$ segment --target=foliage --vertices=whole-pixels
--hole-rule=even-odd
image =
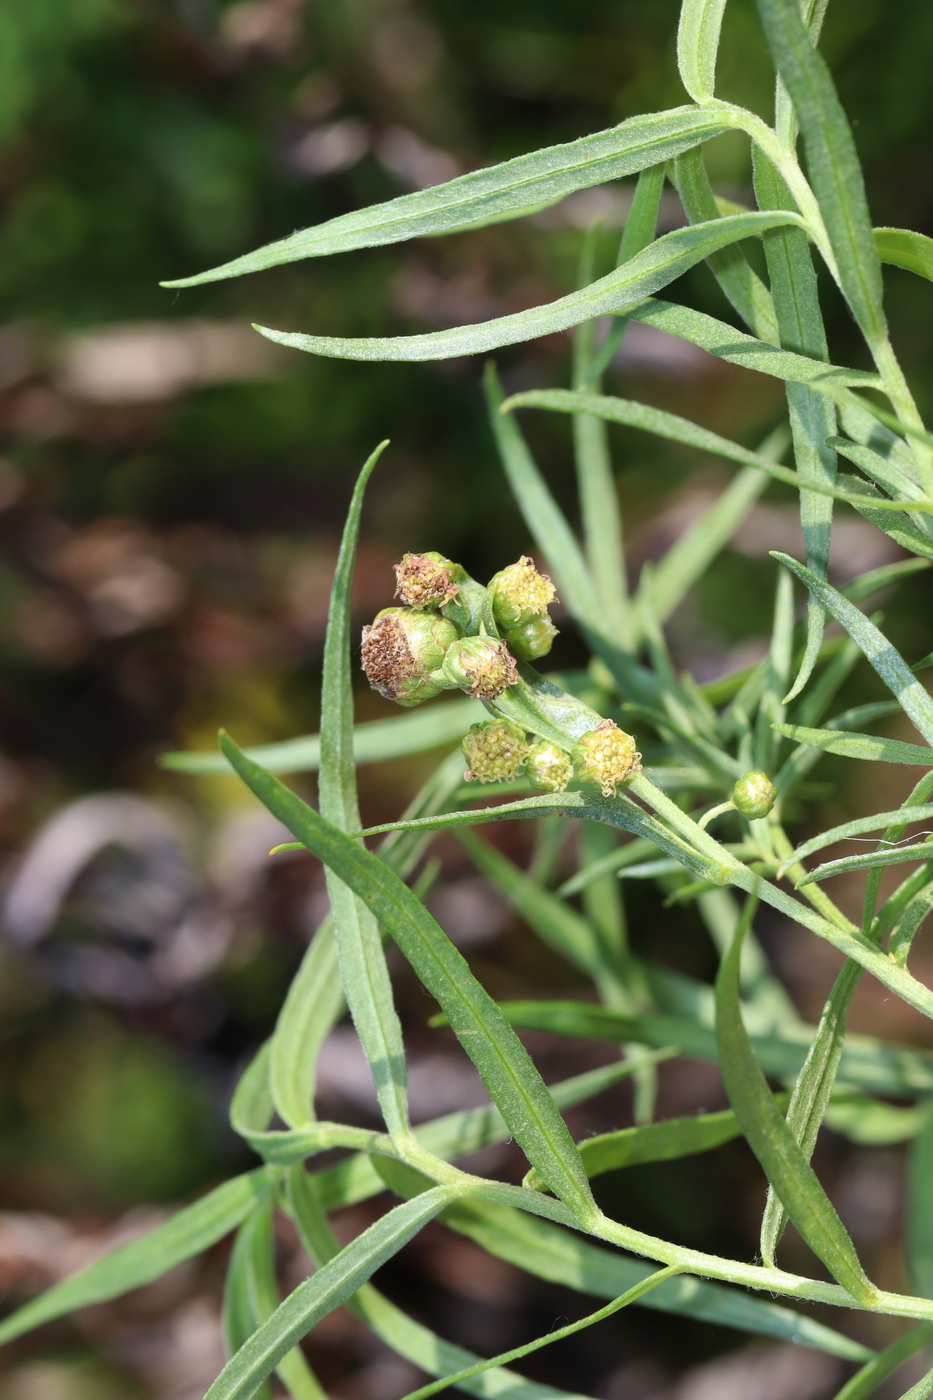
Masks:
[[[866,1364],[841,1395],[865,1395],[931,1334],[930,1253],[930,1056],[846,1035],[846,1012],[863,969],[924,1016],[933,1016],[933,993],[908,970],[910,944],[931,903],[933,843],[898,846],[906,827],[930,814],[928,774],[900,807],[792,847],[783,814],[819,753],[932,766],[933,702],[919,678],[859,603],[918,566],[913,560],[836,590],[826,577],[834,502],[844,501],[924,562],[933,556],[933,444],[890,343],[882,300],[882,258],[928,277],[927,244],[904,230],[873,231],[851,130],[816,44],[826,5],[757,0],[762,30],[778,74],[774,126],[713,91],[723,0],[683,0],[678,46],[681,77],[694,102],[338,218],[171,286],[221,280],[290,260],[420,236],[472,231],[620,174],[641,173],[617,267],[545,307],[425,336],[351,339],[264,330],[268,337],[315,354],[363,360],[448,358],[578,327],[572,388],[503,397],[494,369],[486,376],[490,417],[508,483],[563,601],[594,656],[587,673],[560,686],[524,663],[490,688],[478,688],[467,667],[432,663],[431,684],[468,691],[474,699],[353,730],[349,598],[364,490],[383,448],[371,455],[356,485],[335,573],[324,662],[320,736],[252,755],[222,734],[223,760],[326,867],[330,905],[271,1038],[242,1078],[230,1120],[266,1165],[219,1188],[150,1234],[7,1318],[1,1338],[155,1276],[239,1224],[226,1290],[230,1360],[208,1391],[210,1400],[256,1395],[274,1371],[296,1398],[321,1393],[296,1344],[331,1309],[348,1302],[380,1336],[441,1382],[489,1397],[515,1387],[532,1399],[556,1393],[502,1369],[532,1348],[485,1360],[466,1355],[395,1312],[368,1279],[435,1216],[528,1270],[614,1301],[572,1328],[641,1304],[805,1343]],[[621,885],[605,878],[580,912],[544,879],[520,870],[465,830],[476,823],[560,816],[635,838],[581,864],[572,893],[641,860],[671,898],[701,902],[733,885],[747,896],[741,915],[730,898],[715,993],[636,960],[622,936]],[[751,503],[761,474],[798,489],[807,563],[780,554],[770,653],[756,666],[705,688],[674,672],[662,627]],[[592,318],[611,314],[613,345],[637,319],[786,382],[790,429],[749,450],[674,415],[601,393]],[[589,1179],[610,1168],[695,1154],[741,1131],[770,1183],[758,1265],[684,1246],[623,1224],[601,1209]],[[479,869],[505,891],[540,937],[590,978],[601,1003],[495,1003],[409,882],[434,832],[454,829]],[[363,844],[354,761],[427,749],[474,721],[479,703],[496,719],[571,756],[574,787],[528,795],[535,782],[516,779],[516,801],[479,807],[448,758],[375,852]],[[917,1160],[906,1224],[916,1293],[884,1291],[866,1277],[851,1238],[809,1161],[824,1117],[883,1142],[893,1108],[885,1098],[910,1099]],[[741,463],[744,470],[705,521],[627,593],[605,422],[681,441]],[[483,1078],[491,1108],[471,1118],[410,1125],[405,1054],[384,943],[393,940]],[[569,1090],[546,1086],[515,1027],[621,1042],[644,1120],[610,1142],[576,1145],[560,1112]],[[817,1026],[800,1026],[751,931],[762,902],[839,948],[847,959]],[[317,1120],[313,1104],[316,1054],[347,1004],[379,1094],[385,1132]],[[654,1059],[637,1046],[719,1062],[732,1110],[716,1117],[650,1122]],[[572,415],[584,540],[582,548],[532,457],[514,415],[529,408]],[[888,705],[824,720],[846,670],[864,655],[926,744],[874,739],[857,731]],[[840,1332],[739,1289],[912,1320],[915,1329],[876,1358]],[[759,211],[719,210],[703,160],[704,143],[728,130],[752,143]],[[838,368],[829,359],[811,248],[815,250],[861,330],[875,372]],[[274,1295],[270,1201],[293,1219],[317,1271],[280,1303]],[[501,646],[491,592],[458,570],[458,597],[442,606],[458,640]],[[749,331],[656,296],[687,268],[705,261]],[[531,1168],[521,1187],[464,1172],[451,1159],[510,1133]],[[326,1213],[386,1186],[404,1199],[341,1250],[331,1236]],[[832,874],[867,868],[864,920],[855,927],[820,886]],[[788,1220],[835,1281],[788,1272],[774,1261]],[[801,861],[829,842],[884,828],[877,851],[806,870]],[[633,725],[645,739],[612,771],[580,752]],[[690,226],[653,238],[663,176],[677,186]],[[731,797],[742,776],[771,779],[770,811],[744,818]],[[272,774],[320,767],[319,812]],[[878,907],[880,870],[905,860],[925,862]],[[336,1146],[357,1154],[335,1167],[306,1171],[305,1161]],[[217,757],[174,757],[177,769],[217,771]],[[843,654],[823,633],[831,617],[854,644]],[[807,592],[805,622],[794,622],[795,579]],[[719,841],[706,825],[728,815],[733,840]],[[789,1081],[790,1099],[772,1094],[766,1075]],[[919,1400],[933,1389],[933,1372],[904,1396]],[[837,472],[837,451],[862,474]],[[749,958],[766,969],[751,983]]]

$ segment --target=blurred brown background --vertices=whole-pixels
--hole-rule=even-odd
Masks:
[[[392,599],[391,563],[404,549],[441,548],[484,579],[530,545],[506,493],[483,419],[477,359],[422,366],[335,363],[277,349],[251,332],[249,322],[336,334],[406,333],[502,315],[571,288],[584,229],[601,219],[607,265],[632,192],[621,184],[579,193],[543,215],[477,233],[302,264],[178,294],[157,287],[312,222],[684,99],[674,63],[676,0],[36,0],[0,3],[0,874],[1,882],[0,1285],[12,1304],[251,1160],[225,1125],[234,1077],[268,1030],[325,901],[320,871],[304,858],[267,861],[278,829],[231,779],[178,779],[157,768],[159,752],[212,745],[220,722],[246,743],[313,731],[329,579],[353,475],[377,440],[393,439],[369,493],[356,584],[360,622]],[[220,1364],[218,1309],[224,1248],[141,1292],[25,1339],[3,1357],[2,1400],[196,1400]],[[830,7],[823,45],[854,123],[876,222],[933,231],[933,10],[925,0],[847,0]],[[611,1400],[804,1400],[832,1393],[845,1371],[811,1351],[762,1348],[737,1334],[637,1310],[527,1362],[527,1374]],[[384,1274],[387,1291],[455,1341],[491,1353],[581,1313],[581,1300],[523,1277],[433,1225]],[[759,656],[770,621],[774,546],[800,552],[793,495],[771,488],[670,627],[676,659],[703,680]],[[744,1148],[734,1144],[688,1163],[630,1170],[603,1194],[632,1223],[705,1248],[754,1254],[763,1181]],[[636,324],[609,375],[614,387],[752,443],[782,415],[782,388]],[[447,842],[432,905],[495,995],[562,994],[576,984],[466,865],[460,848]],[[729,479],[728,468],[662,442],[620,433],[615,443],[632,568],[660,554]],[[898,1287],[901,1148],[855,1149],[828,1133],[820,1164],[875,1278]],[[318,1328],[310,1352],[329,1391],[348,1400],[394,1400],[418,1379],[341,1310]],[[413,1054],[413,1108],[420,1118],[478,1101],[478,1083],[441,1032],[427,1031],[425,998],[400,966],[399,995]],[[633,941],[675,966],[708,977],[713,952],[697,920],[639,884],[629,902]],[[855,771],[831,758],[815,771],[808,824],[896,805],[910,770]],[[730,0],[720,67],[723,93],[768,114],[772,78],[750,0]],[[933,401],[933,288],[886,270],[896,340],[923,408]],[[774,920],[761,931],[804,1014],[815,1018],[839,960],[827,946]],[[373,1122],[374,1095],[351,1033],[341,1028],[327,1045],[320,1076],[327,1115]],[[930,580],[922,574],[884,601],[886,624],[911,660],[933,648]],[[429,756],[362,769],[364,812],[371,821],[394,817],[434,760]],[[565,382],[569,341],[560,335],[501,354],[510,389]],[[889,539],[841,509],[833,564],[838,581],[897,556]],[[662,1070],[661,1113],[719,1107],[723,1092],[713,1071],[679,1062]],[[853,1019],[860,1029],[933,1045],[921,1019],[865,983]],[[555,491],[573,509],[566,423],[537,419],[528,428]],[[748,155],[737,136],[708,148],[718,192],[748,198]],[[547,1079],[587,1068],[598,1051],[531,1037]],[[839,297],[826,288],[833,359],[860,366],[865,357]],[[578,1135],[631,1121],[625,1088],[571,1115]],[[670,293],[729,320],[731,312],[703,268]],[[837,707],[877,697],[878,681],[863,667]],[[283,1284],[305,1276],[295,1241],[282,1236]],[[583,658],[568,626],[553,653],[558,666]],[[523,858],[528,833],[499,827],[495,838]],[[382,717],[389,707],[361,688],[358,715]],[[361,1206],[338,1223],[346,1238],[371,1218]],[[510,1174],[521,1165],[504,1147],[485,1166]],[[664,227],[683,222],[675,196],[666,195]],[[933,971],[921,940],[916,971]]]

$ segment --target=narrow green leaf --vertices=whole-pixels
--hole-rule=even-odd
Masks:
[[[757,338],[772,344],[779,344],[778,324],[771,295],[749,264],[741,247],[735,244],[711,253],[707,261],[726,297]],[[674,161],[674,180],[685,212],[691,224],[708,223],[721,216],[707,175],[702,148],[696,148],[681,155]],[[698,0],[707,7],[709,14],[709,0]],[[784,208],[795,208],[791,203]],[[807,236],[799,229],[802,238]]]
[[[777,877],[781,878],[791,864],[800,861],[831,844],[872,831],[884,829],[899,819],[907,823],[933,819],[933,804],[923,804],[913,807],[902,807],[898,809],[852,820],[829,829],[798,846],[783,863]]]
[[[815,388],[830,392],[852,385],[867,388],[881,388],[881,383],[877,375],[868,372],[842,368],[758,340],[715,318],[680,305],[650,298],[628,313],[631,318],[688,341],[729,363],[740,365],[784,380],[812,384]]]
[[[406,1139],[410,1131],[407,1101],[407,1073],[401,1027],[394,1005],[390,980],[378,926],[370,909],[331,868],[325,870],[342,983],[353,1020],[370,1068],[383,1115],[392,1138]],[[332,586],[323,663],[321,714],[321,760],[319,786],[321,817],[343,831],[359,829],[360,822],[356,791],[352,733],[352,687],[350,671],[351,637],[350,592],[365,486],[386,445],[382,443],[369,458],[359,476],[348,511]]]
[[[772,556],[789,568],[824,605],[855,641],[866,658],[892,691],[905,712],[929,744],[933,745],[933,700],[893,646],[864,614],[831,585],[788,556],[773,550]]]
[[[176,1213],[141,1238],[115,1250],[49,1289],[0,1322],[0,1345],[36,1327],[72,1311],[114,1298],[153,1281],[176,1265],[200,1253],[237,1227],[273,1187],[264,1167],[231,1180]]]
[[[652,1265],[603,1248],[563,1229],[505,1206],[484,1202],[469,1202],[450,1208],[444,1213],[444,1222],[473,1240],[489,1252],[538,1277],[598,1297],[614,1297],[653,1272]],[[864,1360],[870,1355],[864,1347],[808,1317],[734,1289],[693,1277],[672,1280],[639,1301],[640,1306],[730,1327],[743,1331],[787,1339],[853,1359]]]
[[[929,280],[933,280],[933,238],[913,231],[888,227],[874,228],[874,243],[881,261],[915,273]]]
[[[259,1323],[249,1285],[249,1255],[252,1247],[251,1216],[240,1227],[234,1239],[226,1271],[221,1317],[226,1357],[231,1358],[254,1332]],[[267,1381],[260,1385],[254,1393],[257,1400],[272,1400],[271,1382]]]
[[[247,1336],[251,1334],[273,1314],[280,1302],[275,1279],[274,1264],[273,1205],[270,1199],[256,1208],[240,1230],[234,1254],[243,1254],[237,1261],[244,1273],[245,1291],[252,1319]],[[325,1400],[325,1394],[300,1349],[296,1347],[281,1357],[275,1369],[289,1395],[295,1400]]]
[[[714,96],[716,60],[722,21],[726,0],[682,0],[677,39],[677,61],[682,82],[690,97],[699,104]]]
[[[900,1400],[927,1400],[933,1392],[933,1367],[916,1384],[903,1394]]]
[[[198,275],[161,284],[168,287],[187,287],[253,272],[292,261],[477,227],[505,218],[523,215],[577,191],[666,162],[684,148],[728,129],[721,116],[686,106],[659,113],[639,115],[613,128],[464,175],[443,184],[341,216],[278,241]]]
[[[480,1361],[474,1354],[445,1340],[409,1316],[367,1282],[346,1303],[389,1347],[431,1375],[449,1375]],[[287,1179],[288,1201],[303,1247],[318,1268],[339,1253],[340,1247],[330,1228],[320,1201],[316,1181],[297,1166],[290,1171]],[[487,1400],[556,1400],[587,1400],[554,1387],[530,1381],[504,1368],[498,1367],[464,1381],[459,1388]],[[374,1172],[379,1190],[385,1184]]]
[[[634,306],[719,249],[746,237],[785,223],[803,224],[799,215],[786,211],[734,215],[667,233],[619,268],[585,288],[542,306],[482,323],[414,336],[379,338],[342,338],[283,332],[256,325],[258,332],[277,343],[322,356],[371,361],[418,361],[446,359],[483,352],[571,328],[584,321]]]
[[[775,726],[778,732],[800,744],[844,757],[856,758],[867,761],[879,761],[914,765],[933,766],[933,750],[922,746],[872,735],[828,729],[813,729],[798,725],[780,724]]]
[[[816,276],[806,235],[797,228],[770,230],[763,239],[781,346],[827,363],[828,350],[819,301]],[[789,382],[786,388],[797,472],[832,487],[836,477],[836,458],[827,441],[836,431],[836,408],[828,396]],[[823,577],[828,566],[833,499],[803,490],[800,499],[802,528],[809,567]],[[796,207],[784,180],[757,145],[754,149],[754,177],[759,208]],[[794,682],[785,704],[803,689],[813,671],[822,641],[825,613],[819,601],[808,600],[807,644]]]
[[[850,1238],[773,1099],[742,1022],[739,994],[739,971],[742,942],[757,901],[750,899],[745,913],[738,924],[731,949],[723,961],[717,981],[716,1034],[720,1057],[720,1066],[726,1090],[747,1140],[801,1235],[834,1276],[861,1304],[870,1306],[877,1293],[864,1274]]]
[[[713,1028],[682,1017],[663,1014],[638,1015],[624,1014],[592,1004],[568,1001],[516,1001],[499,1003],[503,1013],[514,1026],[575,1038],[602,1040],[616,1043],[635,1042],[652,1046],[677,1046],[685,1057],[717,1063],[719,1052]],[[846,1036],[839,1073],[846,1083],[874,1093],[910,1098],[929,1095],[933,1090],[933,1053],[855,1035]],[[780,1078],[797,1075],[803,1065],[816,1028],[790,1027],[783,1037],[776,1034],[750,1034],[750,1041],[757,1061],[766,1073]]]
[[[574,1334],[605,1319],[640,1299],[662,1283],[681,1272],[677,1267],[667,1267],[652,1273],[608,1305],[573,1323],[566,1324],[530,1342],[485,1361],[478,1361],[456,1373],[421,1387],[405,1396],[403,1400],[423,1400],[452,1385],[458,1385],[484,1371],[520,1359],[545,1346]]]
[[[557,390],[528,390],[505,400],[501,411],[507,413],[517,408],[538,408],[574,414],[586,413],[626,426],[636,428],[751,466],[773,478],[799,488],[804,485],[798,473],[775,464],[763,453],[754,452],[674,414],[625,399],[575,391]],[[841,490],[814,479],[807,479],[806,491],[863,507],[865,503],[861,494]],[[894,512],[908,512],[919,508],[912,503],[891,501],[877,494],[871,499],[876,509]]]
[[[616,261],[617,266],[627,261],[652,243],[655,237],[665,178],[665,165],[646,168],[640,173],[633,198],[623,230]],[[586,375],[586,384],[592,384],[598,380],[622,344],[630,317],[624,314],[612,320],[602,345],[593,358]]]
[[[520,1145],[557,1195],[579,1216],[587,1217],[593,1209],[589,1188],[573,1141],[527,1052],[442,929],[409,889],[384,863],[324,820],[273,777],[250,762],[225,734],[221,737],[222,747],[248,786],[273,813],[361,898],[401,949],[426,987],[437,999]]]
[[[837,1393],[833,1400],[865,1400],[906,1360],[933,1340],[933,1324],[921,1323],[891,1344],[877,1356],[865,1364]]]
[[[869,342],[878,342],[886,335],[880,266],[870,222],[861,167],[849,125],[824,60],[815,49],[800,9],[799,0],[757,0],[758,10],[773,59],[793,103],[805,143],[810,179],[822,214],[838,268],[839,282],[855,317]]]
[[[480,702],[464,698],[433,703],[414,712],[358,725],[353,729],[353,753],[356,764],[379,762],[428,750],[459,740],[472,723],[484,717]],[[314,772],[320,765],[320,736],[316,734],[246,749],[248,756],[272,773]],[[184,773],[228,773],[232,771],[225,757],[219,752],[182,752],[163,754],[159,760],[161,767]]]
[[[349,1298],[385,1262],[459,1194],[456,1188],[439,1185],[390,1211],[290,1294],[237,1352],[206,1392],[205,1400],[248,1400],[281,1360],[319,1320]]]

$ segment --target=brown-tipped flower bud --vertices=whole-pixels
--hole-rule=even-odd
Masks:
[[[732,799],[735,808],[749,819],[758,819],[767,816],[773,808],[777,795],[777,789],[764,772],[754,770],[745,773],[734,785]]]
[[[420,554],[406,553],[399,564],[394,566],[397,580],[396,596],[406,605],[418,609],[438,609],[456,599],[459,590],[454,578],[459,566],[434,551]]]
[[[530,557],[522,556],[519,561],[498,572],[490,581],[488,587],[492,596],[493,614],[498,626],[505,630],[512,629],[546,613],[549,605],[556,597],[556,591],[549,577],[539,572]]]
[[[529,749],[525,759],[525,772],[533,788],[542,792],[560,792],[565,789],[573,775],[573,764],[569,755],[555,743],[549,740],[541,740]]]
[[[438,694],[446,685],[430,675],[440,667],[447,650],[458,634],[453,624],[438,615],[407,608],[388,608],[379,613],[373,624],[363,629],[361,654],[363,667],[371,687],[386,698],[404,706],[413,706]]]
[[[641,772],[640,754],[636,750],[634,738],[618,727],[612,720],[605,719],[593,730],[586,733],[575,744],[572,755],[577,775],[582,782],[599,787],[604,796],[614,796],[618,785]]]
[[[486,636],[472,636],[455,641],[446,651],[441,669],[446,680],[451,684],[482,700],[493,700],[509,686],[517,683],[518,677],[516,662],[509,652],[505,643]]]
[[[528,750],[524,732],[517,726],[502,718],[473,724],[462,742],[462,749],[468,765],[464,775],[466,781],[496,782],[514,780],[518,775]]]
[[[534,661],[548,654],[558,631],[548,615],[544,614],[533,618],[518,627],[507,630],[504,634],[504,638],[511,652],[521,660]]]

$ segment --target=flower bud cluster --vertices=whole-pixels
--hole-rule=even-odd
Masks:
[[[548,613],[548,607],[556,598],[556,591],[549,577],[539,572],[530,557],[522,556],[517,562],[498,572],[490,581],[488,587],[491,597],[494,618],[513,654],[523,660],[532,661],[548,655],[557,631]]]
[[[600,788],[604,797],[615,796],[618,785],[630,779],[641,771],[641,755],[637,752],[634,738],[621,729],[611,719],[605,719],[594,729],[582,735],[573,748],[572,755],[576,773],[581,782]]]
[[[547,740],[529,743],[523,730],[509,721],[498,719],[474,724],[462,742],[462,749],[468,765],[464,775],[467,781],[495,782],[516,780],[523,770],[531,785],[537,792],[563,792],[573,775],[573,765],[569,755],[556,744]]]

